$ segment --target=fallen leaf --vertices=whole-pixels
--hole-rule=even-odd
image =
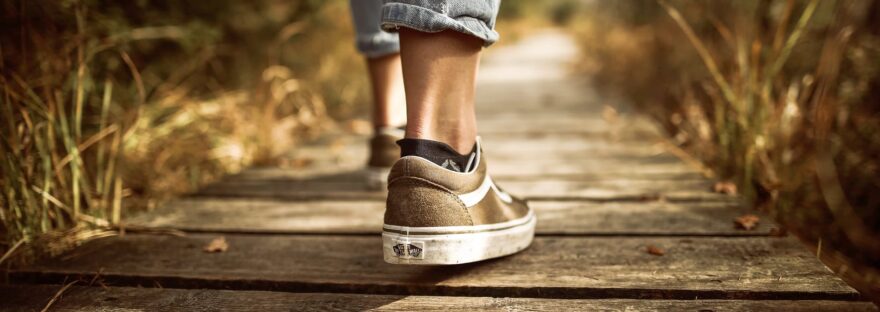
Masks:
[[[662,249],[653,245],[648,245],[646,248],[646,252],[649,254],[656,256],[663,256],[665,253],[666,252]]]
[[[224,236],[221,236],[214,239],[206,245],[202,250],[209,253],[221,252],[225,252],[228,248],[228,244]]]
[[[758,216],[751,214],[747,214],[742,216],[741,216],[734,219],[734,222],[737,228],[746,230],[750,230],[756,227],[760,220]]]
[[[723,194],[736,195],[737,193],[737,185],[731,182],[727,181],[725,182],[719,182],[715,183],[713,188],[714,192]]]

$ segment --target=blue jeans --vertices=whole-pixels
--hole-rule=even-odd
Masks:
[[[474,36],[483,40],[484,46],[488,46],[497,41],[500,35],[493,29],[501,0],[350,0],[351,9],[356,32],[356,43],[358,50],[369,59],[399,52],[399,40],[395,31],[401,27],[411,28],[418,31],[432,33],[451,30]]]

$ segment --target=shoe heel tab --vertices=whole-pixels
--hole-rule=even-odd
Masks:
[[[388,178],[389,184],[393,180],[401,177],[405,177],[411,175],[411,168],[413,167],[413,163],[417,161],[428,161],[416,156],[404,156],[397,160],[392,166],[390,170]]]

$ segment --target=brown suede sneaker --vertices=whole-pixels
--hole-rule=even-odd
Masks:
[[[367,172],[366,179],[367,185],[370,189],[379,190],[384,188],[387,183],[387,178],[391,167],[400,157],[400,148],[395,142],[403,138],[403,130],[396,128],[390,128],[388,129],[382,129],[377,132],[369,142],[370,155],[367,166]]]
[[[524,201],[511,196],[497,187],[487,173],[487,166],[477,139],[476,163],[469,166],[470,170],[460,173],[443,168],[432,162],[417,156],[406,156],[399,159],[392,168],[389,176],[387,201],[383,230],[384,261],[395,264],[421,264],[425,265],[469,263],[512,254],[520,251],[529,246],[533,238],[536,221],[535,215]]]

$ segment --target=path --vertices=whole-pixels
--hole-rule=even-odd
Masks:
[[[649,123],[617,107],[617,115],[592,93],[587,81],[567,75],[569,62],[578,56],[570,37],[549,30],[492,51],[483,61],[478,99],[480,129],[493,175],[506,190],[528,198],[539,216],[537,236],[532,246],[520,254],[496,260],[451,267],[393,266],[382,262],[380,232],[384,206],[383,193],[366,191],[358,172],[366,157],[364,136],[336,136],[290,153],[292,158],[313,160],[312,165],[302,169],[250,169],[133,221],[136,226],[172,228],[188,232],[184,237],[142,232],[92,241],[61,257],[10,270],[10,278],[25,285],[0,286],[0,307],[25,310],[42,307],[60,288],[59,283],[81,277],[84,282],[69,289],[55,307],[61,309],[141,308],[182,311],[225,308],[256,310],[346,309],[431,310],[564,310],[768,310],[875,310],[873,305],[858,300],[860,295],[832,274],[794,238],[770,236],[772,225],[766,219],[752,231],[734,229],[732,219],[751,210],[741,207],[736,197],[709,192],[711,183],[692,168],[657,146],[657,134]],[[230,249],[221,253],[204,253],[201,248],[217,236],[226,236]],[[663,256],[648,254],[648,245],[663,249]]]

